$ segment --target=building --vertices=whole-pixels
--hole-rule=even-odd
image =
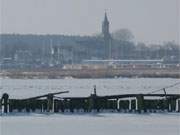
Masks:
[[[104,41],[105,53],[104,51],[105,55],[104,59],[111,59],[112,57],[112,39],[111,35],[109,31],[109,23],[106,11],[105,13],[104,20],[103,19],[102,26],[102,33]]]
[[[110,24],[106,11],[102,23],[102,30],[100,36],[78,36],[70,35],[72,36],[64,35],[31,35],[9,34],[0,34],[0,40],[1,38],[0,47],[0,64],[2,68],[11,68],[28,67],[32,68],[51,67],[62,67],[67,64],[68,65],[78,65],[78,69],[80,64],[94,65],[98,64],[107,65],[141,65],[161,65],[161,63],[166,64],[174,65],[179,67],[179,60],[180,52],[179,45],[170,42],[163,46],[157,45],[147,46],[144,44],[136,44],[132,42],[114,39],[113,38],[110,32]],[[163,60],[163,62],[155,61],[157,60]]]

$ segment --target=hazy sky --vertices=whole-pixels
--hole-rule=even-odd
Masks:
[[[156,43],[164,41],[173,40],[178,41],[178,31],[180,31],[179,23],[180,19],[180,15],[179,11],[180,5],[178,5],[179,0],[0,0],[1,12],[1,33],[21,33],[50,34],[57,34],[80,35],[90,35],[101,32],[101,27],[102,21],[104,17],[104,12],[107,8],[108,16],[110,23],[110,30],[111,32],[115,30],[123,28],[127,28],[131,30],[135,36],[136,41],[142,41],[152,43]]]

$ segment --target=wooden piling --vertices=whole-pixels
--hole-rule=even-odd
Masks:
[[[180,100],[178,99],[176,99],[176,112],[180,112]]]
[[[2,97],[0,106],[2,110],[2,113],[17,112],[38,112],[36,111],[45,112],[70,112],[74,113],[78,112],[101,112],[105,111],[116,112],[120,110],[123,112],[130,112],[135,110],[140,113],[142,112],[146,112],[146,110],[149,112],[159,112],[166,111],[175,112],[173,111],[179,112],[180,110],[180,95],[176,94],[177,95],[167,95],[168,98],[149,99],[145,99],[143,98],[147,96],[158,97],[162,97],[165,95],[159,95],[131,94],[124,95],[102,96],[97,96],[95,91],[93,95],[92,93],[89,97],[69,97],[58,99],[53,100],[53,94],[47,94],[42,97],[47,97],[47,99],[42,99],[38,98],[43,96],[34,97],[36,98],[20,99],[9,99],[9,95],[5,92]]]
[[[9,102],[8,104],[9,96],[7,93],[4,93],[2,97],[2,99],[4,106],[4,113],[8,113],[8,106]]]
[[[137,110],[140,114],[143,110],[143,113],[145,111],[144,102],[144,98],[142,94],[141,94],[136,97],[137,99]]]
[[[47,112],[52,112],[53,110],[53,95],[52,94],[48,94],[47,99]]]

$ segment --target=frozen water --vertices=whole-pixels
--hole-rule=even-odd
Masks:
[[[13,114],[6,116],[0,116],[0,135],[58,135],[56,134],[63,135],[180,135],[180,114],[173,113],[169,114],[168,113],[148,114],[136,114],[114,113],[104,113],[100,114],[72,114],[53,114],[49,115],[43,114]],[[97,85],[97,91],[98,95],[124,94],[127,93],[147,93],[153,90],[159,89],[176,83],[180,81],[179,79],[161,78],[138,78],[140,79],[132,78],[131,79],[125,78],[121,78],[117,79],[55,79],[51,80],[45,79],[34,79],[32,80],[28,79],[24,80],[18,79],[1,79],[0,92],[2,93],[6,92],[10,94],[10,98],[23,98],[47,93],[68,90],[71,92],[60,96],[89,96],[93,89],[93,85]],[[177,86],[167,90],[167,93],[179,93],[179,86]]]
[[[17,115],[9,116],[3,116],[0,118],[1,122],[1,134],[4,135],[58,135],[56,134],[63,135],[180,135],[180,128],[179,124],[180,120],[179,114],[140,114],[142,115],[136,114],[110,114],[105,114],[87,115],[70,115],[56,114],[48,115],[36,114],[26,115],[28,114],[23,115],[15,116]]]
[[[93,91],[93,86],[96,85],[97,87],[97,94],[100,95],[109,95],[118,94],[139,93],[147,93],[153,90],[159,89],[176,83],[180,81],[180,79],[162,78],[119,78],[117,79],[3,79],[1,80],[0,91],[2,93],[6,92],[9,93],[11,98],[23,98],[33,96],[35,96],[52,92],[56,92],[66,90],[70,91],[70,93],[61,95],[62,96],[89,96]],[[167,93],[180,93],[179,88],[180,90],[180,86],[175,87],[167,89]]]

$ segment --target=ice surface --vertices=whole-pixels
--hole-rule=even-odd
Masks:
[[[103,113],[101,114],[61,114],[53,114],[49,115],[43,114],[13,114],[6,116],[0,116],[0,135],[180,135],[180,114],[173,113],[169,114],[168,113],[146,114],[137,114],[115,113]],[[138,78],[140,79],[132,78],[120,78],[116,79],[51,79],[53,80],[45,79],[32,79],[34,80],[26,79],[2,79],[0,87],[0,93],[6,92],[10,94],[10,98],[23,98],[47,93],[68,90],[71,92],[60,96],[89,96],[93,89],[93,85],[97,85],[97,94],[100,95],[125,94],[128,93],[147,93],[154,90],[180,82],[180,79],[162,78]],[[179,86],[177,86],[167,90],[167,93],[179,93]]]
[[[106,113],[102,114],[86,114],[82,115],[72,114],[74,115],[66,114],[67,115],[59,114],[46,115],[42,114],[33,114],[29,115],[25,114],[9,116],[4,116],[0,117],[1,123],[1,135],[180,135],[180,128],[179,124],[180,120],[179,114],[121,114]]]
[[[46,93],[62,91],[66,90],[70,91],[70,93],[61,95],[62,96],[89,96],[93,91],[93,86],[96,85],[97,87],[97,94],[100,95],[124,94],[133,93],[147,93],[153,90],[155,90],[180,82],[180,79],[162,78],[118,78],[116,79],[4,79],[0,80],[1,83],[0,88],[0,92],[2,93],[6,92],[9,93],[11,98],[24,98],[32,96],[36,96],[42,94],[46,94]],[[171,88],[167,89],[167,93],[180,93],[179,88],[180,90],[180,86],[178,86]],[[159,92],[163,94],[163,91]]]

